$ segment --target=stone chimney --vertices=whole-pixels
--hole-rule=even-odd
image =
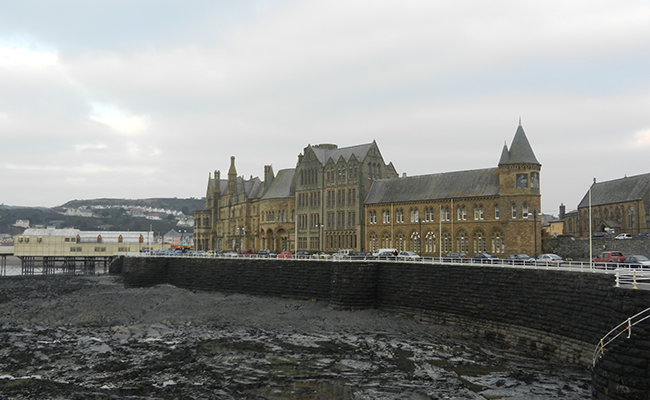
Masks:
[[[562,220],[565,218],[565,205],[563,204],[562,203],[559,207],[559,219]]]

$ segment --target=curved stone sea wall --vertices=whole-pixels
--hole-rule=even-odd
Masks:
[[[476,336],[498,345],[513,347],[547,358],[553,358],[591,367],[593,351],[601,338],[621,322],[650,306],[650,291],[615,288],[613,275],[534,269],[524,269],[461,265],[436,265],[415,263],[339,262],[312,260],[178,258],[170,257],[127,257],[123,263],[122,272],[127,286],[148,286],[165,283],[193,290],[204,290],[325,301],[335,308],[352,309],[375,308],[411,317],[427,322],[460,324]],[[632,399],[650,399],[650,342],[647,325],[641,324],[629,340],[625,335],[606,349],[593,371],[594,397],[605,400]]]

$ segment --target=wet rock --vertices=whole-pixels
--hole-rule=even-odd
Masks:
[[[21,280],[18,285],[25,295],[20,295],[11,284],[0,280],[0,295],[12,299],[0,305],[0,398],[25,399],[43,398],[56,399],[86,398],[97,399],[358,399],[590,399],[587,372],[507,353],[463,341],[453,328],[420,324],[373,310],[350,312],[331,310],[321,303],[212,293],[194,293],[169,286],[141,289],[125,289],[115,277],[52,277],[52,282]],[[21,310],[23,317],[13,320],[11,310]],[[35,292],[49,301],[34,301]]]

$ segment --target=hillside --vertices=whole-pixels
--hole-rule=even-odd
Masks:
[[[204,203],[203,199],[161,198],[153,199],[103,199],[73,200],[52,209],[42,208],[14,207],[0,210],[0,233],[7,233],[13,235],[22,233],[24,229],[13,226],[17,220],[28,220],[31,227],[38,226],[54,226],[59,228],[68,227],[84,230],[118,230],[145,231],[152,230],[156,235],[165,233],[172,229],[178,229],[177,224],[179,218],[192,216],[194,211],[203,208]],[[145,214],[151,209],[164,210],[167,212],[159,212],[160,220],[153,220],[142,217],[134,217],[128,212],[135,208],[141,208]],[[93,217],[74,215],[64,215],[65,210],[75,210],[80,208],[87,208],[93,211]],[[184,230],[191,231],[193,227],[183,227]]]

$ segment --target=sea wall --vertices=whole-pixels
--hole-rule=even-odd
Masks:
[[[650,291],[619,288],[614,287],[614,276],[596,273],[461,265],[437,265],[413,263],[352,262],[336,262],[313,260],[176,258],[170,257],[127,257],[124,261],[122,271],[126,286],[147,286],[165,283],[193,290],[206,290],[323,301],[335,308],[348,309],[376,308],[431,323],[451,323],[461,325],[469,334],[498,346],[515,347],[542,357],[591,366],[593,352],[600,339],[616,325],[650,306]],[[632,340],[621,339],[605,350],[594,371],[594,395],[603,400],[634,399],[650,399],[647,374],[650,357],[650,345],[647,328],[635,330]],[[629,379],[630,369],[628,356],[634,357],[634,376],[646,374],[645,379]],[[647,397],[620,397],[626,393],[642,394]]]

